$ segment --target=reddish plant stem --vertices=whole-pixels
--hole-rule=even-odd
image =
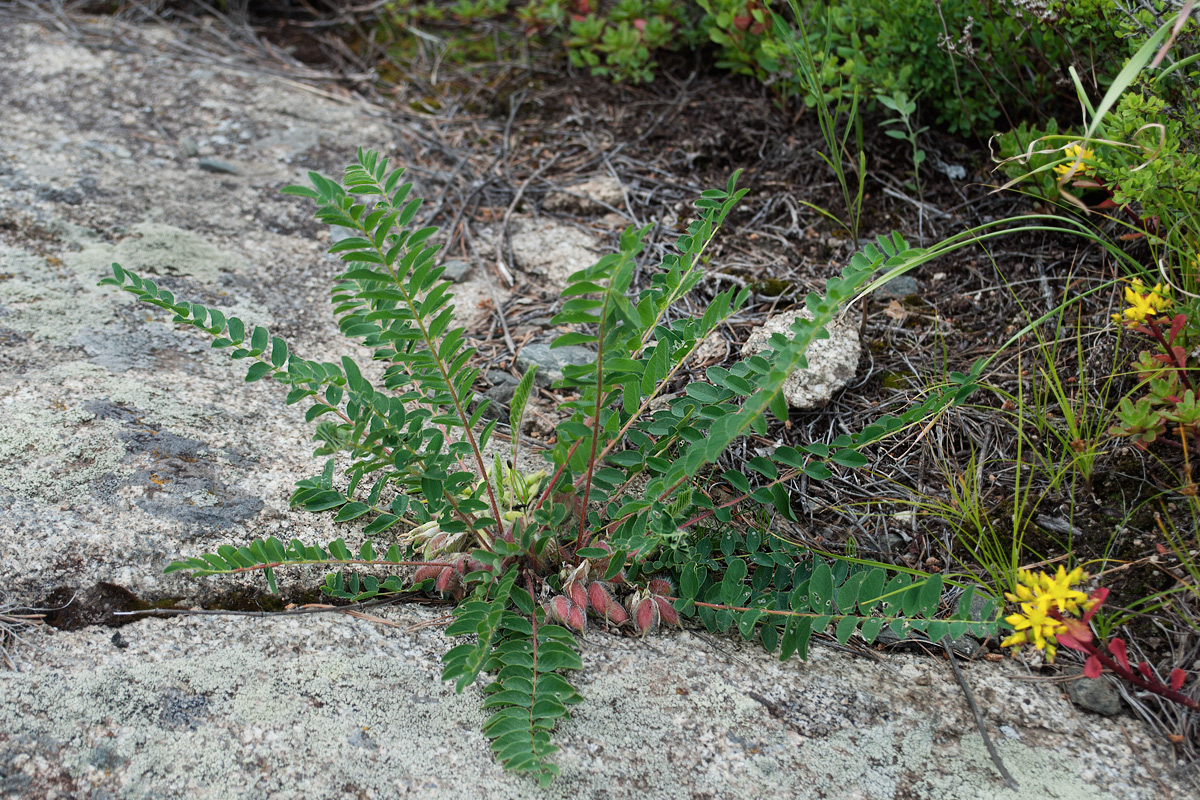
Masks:
[[[1200,711],[1200,702],[1193,699],[1173,689],[1157,680],[1151,681],[1146,679],[1140,674],[1131,669],[1127,669],[1110,658],[1093,642],[1079,642],[1080,647],[1071,647],[1094,657],[1103,665],[1123,680],[1131,684],[1195,711]]]
[[[1148,330],[1170,359],[1172,368],[1176,370],[1185,387],[1190,390],[1195,390],[1187,371],[1186,363],[1180,363],[1175,348],[1167,342],[1158,325],[1157,320],[1147,316],[1146,321]]]

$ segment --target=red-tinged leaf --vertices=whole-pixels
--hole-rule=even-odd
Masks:
[[[1172,320],[1170,331],[1168,338],[1168,342],[1173,344],[1176,338],[1185,325],[1186,323],[1186,314],[1177,314]]]
[[[1138,664],[1138,670],[1146,680],[1152,683],[1156,682],[1151,669],[1147,662],[1144,661]]]
[[[1118,638],[1113,638],[1109,644],[1109,649],[1115,658],[1118,664],[1126,670],[1130,669],[1129,662],[1127,656],[1126,646],[1122,639]]]
[[[1068,618],[1061,621],[1067,628],[1066,635],[1069,635],[1073,640],[1081,645],[1086,645],[1092,642],[1093,636],[1089,626],[1086,622]],[[1087,652],[1084,647],[1080,646],[1071,648]],[[1055,637],[1061,642],[1062,634]]]
[[[652,578],[647,585],[647,589],[652,595],[674,596],[675,588],[671,581],[665,578]]]
[[[634,607],[633,618],[635,629],[643,636],[656,630],[660,623],[660,616],[657,603],[650,597],[645,597]]]
[[[1187,674],[1182,669],[1176,668],[1171,671],[1169,680],[1170,688],[1175,691],[1180,691],[1184,683]]]
[[[1109,591],[1106,587],[1098,587],[1091,593],[1090,600],[1094,602],[1090,609],[1085,612],[1082,618],[1082,622],[1086,624],[1090,623],[1091,618],[1102,605],[1108,597]]]
[[[652,597],[656,605],[659,613],[660,619],[663,624],[670,625],[681,628],[682,627],[678,613],[670,602],[664,598],[659,596]]]
[[[564,588],[564,594],[577,606],[581,609],[587,610],[589,603],[589,591],[578,581],[569,581]]]
[[[1059,645],[1066,648],[1082,652],[1087,652],[1087,649],[1074,636],[1069,633],[1064,632],[1056,635],[1055,637]]]
[[[1091,656],[1086,660],[1083,672],[1085,677],[1093,679],[1099,678],[1102,672],[1102,665],[1096,656]]]

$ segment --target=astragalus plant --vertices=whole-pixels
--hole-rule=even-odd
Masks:
[[[831,475],[830,465],[862,466],[861,447],[951,403],[970,387],[968,380],[900,417],[885,417],[858,434],[797,449],[782,445],[733,469],[715,467],[739,436],[768,431],[768,414],[787,420],[782,384],[846,302],[879,271],[922,258],[896,235],[866,248],[819,294],[806,298],[811,319],[797,319],[789,337],[775,335],[770,350],[686,384],[678,375],[705,337],[745,303],[745,291],[712,296],[702,317],[677,318],[667,313],[703,278],[702,255],[740,196],[733,177],[725,189],[704,192],[696,203],[698,215],[642,289],[630,288],[648,228],[626,230],[618,251],[570,277],[555,324],[575,327],[555,342],[593,347],[595,364],[565,368],[563,417],[545,470],[532,475],[515,468],[521,418],[533,379],[526,374],[510,407],[510,459],[484,455],[498,423],[485,417],[486,401],[471,407],[477,370],[431,241],[435,228],[410,229],[420,204],[378,153],[361,150],[340,183],[310,172],[312,186],[284,190],[314,200],[319,221],[355,232],[330,248],[347,266],[332,291],[333,312],[343,333],[386,367],[374,386],[350,356],[335,364],[304,360],[266,330],[195,303],[179,302],[167,291],[116,264],[106,284],[118,286],[214,337],[212,345],[249,364],[246,381],[270,378],[288,388],[286,403],[307,403],[307,419],[316,423],[317,457],[330,457],[320,476],[300,481],[290,503],[346,523],[357,520],[362,544],[353,551],[340,538],[325,545],[268,538],[185,558],[167,567],[201,576],[262,571],[273,592],[282,567],[317,564],[334,568],[323,588],[333,597],[361,600],[419,587],[459,600],[447,633],[464,641],[446,652],[444,676],[461,692],[483,672],[491,674],[484,705],[494,712],[483,727],[500,762],[548,783],[556,774],[550,732],[581,698],[563,674],[581,668],[577,640],[590,626],[645,633],[692,616],[713,630],[733,627],[783,657],[806,652],[811,635],[831,627],[843,643],[856,631],[871,642],[883,627],[925,630],[932,639],[995,631],[995,621],[968,622],[969,591],[952,610],[942,609],[943,581],[820,559],[764,528],[734,524],[738,504],[763,504],[790,518],[789,482],[804,474],[819,480]],[[335,481],[335,454],[343,454],[344,470]],[[719,483],[727,490],[719,502],[711,490]]]

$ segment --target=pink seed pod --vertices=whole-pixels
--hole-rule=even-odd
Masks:
[[[650,593],[654,595],[674,596],[675,588],[672,582],[665,578],[657,577],[652,579],[647,583],[647,588]]]
[[[648,633],[655,631],[660,623],[660,617],[659,608],[653,597],[645,596],[635,604],[633,610],[633,620],[635,628],[643,638]]]
[[[467,555],[465,562],[467,572],[483,571],[492,572],[492,566],[484,563]]]
[[[586,610],[589,604],[589,592],[580,581],[571,581],[564,586],[564,592],[571,601],[581,609]]]
[[[444,594],[455,592],[461,585],[460,577],[458,572],[453,566],[442,568],[435,584],[435,589]]]
[[[460,575],[465,575],[471,570],[470,563],[472,560],[465,554],[459,554],[452,559],[451,562]]]
[[[435,565],[427,565],[418,568],[415,573],[413,579],[414,585],[420,583],[425,580],[432,579],[437,579],[443,568],[443,567]]]
[[[551,598],[546,607],[547,612],[551,618],[568,628],[583,633],[586,629],[586,615],[582,609],[565,596],[559,595]]]
[[[663,624],[670,625],[681,628],[682,627],[678,613],[671,603],[663,597],[657,596],[652,596]]]
[[[624,570],[621,570],[613,577],[608,581],[615,585],[626,585],[627,582]]]
[[[611,589],[607,584],[597,581],[589,585],[588,594],[592,607],[596,613],[610,623],[617,625],[621,625],[628,621],[629,616],[626,610],[615,597]]]

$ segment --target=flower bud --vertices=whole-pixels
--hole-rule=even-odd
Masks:
[[[454,566],[450,566],[442,568],[435,583],[435,589],[439,592],[445,594],[453,594],[461,585],[460,575]]]
[[[425,580],[432,579],[436,579],[444,567],[433,565],[426,565],[421,567],[417,568],[413,578],[414,585],[420,583]]]

